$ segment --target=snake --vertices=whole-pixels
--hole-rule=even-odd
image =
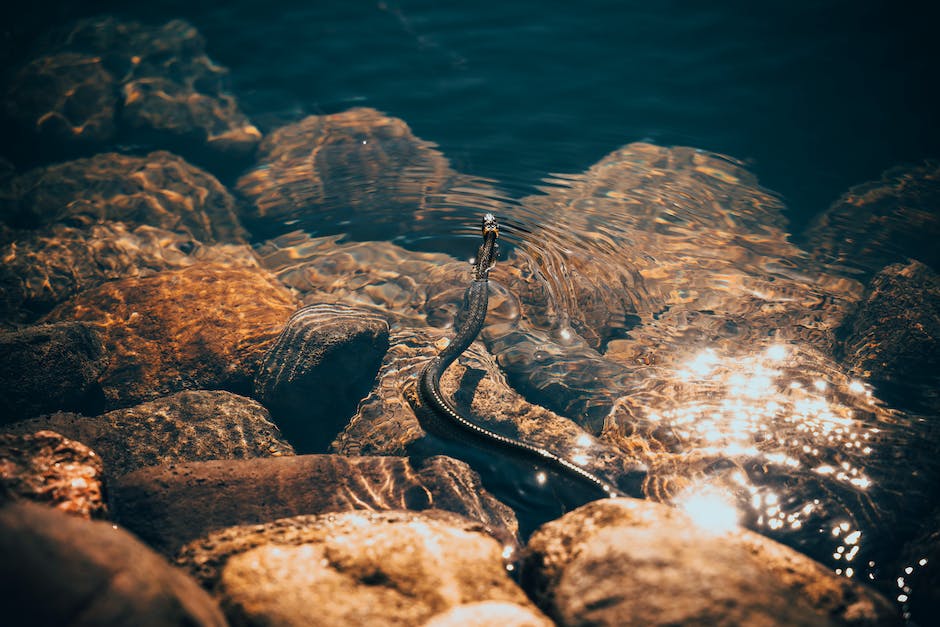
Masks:
[[[418,382],[418,394],[421,401],[443,424],[449,435],[487,449],[494,449],[550,469],[563,476],[595,489],[605,497],[622,496],[613,486],[589,471],[547,449],[493,431],[464,416],[440,390],[440,380],[445,371],[475,340],[484,324],[488,307],[489,273],[495,267],[498,254],[499,225],[493,214],[487,213],[482,220],[482,241],[472,265],[472,279],[465,292],[461,320],[450,343],[427,363],[421,372]]]

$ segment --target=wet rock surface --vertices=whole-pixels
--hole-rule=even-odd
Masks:
[[[382,237],[387,237],[410,221],[414,213],[430,204],[430,199],[467,180],[451,169],[449,162],[432,144],[416,137],[405,122],[370,108],[354,108],[330,115],[312,116],[274,130],[265,137],[258,149],[258,166],[238,179],[237,190],[251,202],[251,208],[245,218],[254,231],[274,235],[289,231],[281,225],[314,211],[317,223],[334,232],[337,219],[348,219],[349,213],[360,214],[388,215],[401,208],[403,221],[381,223]]]
[[[887,625],[900,623],[891,605],[883,598],[798,553],[749,531],[737,530],[717,534],[698,527],[692,519],[675,510],[647,501],[617,499],[596,501],[544,526],[530,540],[524,556],[524,583],[545,611],[561,624],[623,625],[628,624],[656,625],[697,624],[720,625]]]
[[[58,224],[31,232],[20,233],[20,237],[0,248],[3,264],[0,268],[0,319],[9,323],[31,322],[78,292],[95,287],[107,281],[123,278],[148,276],[164,270],[177,269],[201,262],[214,262],[232,266],[256,267],[257,263],[249,246],[237,244],[203,244],[191,236],[159,228],[144,225],[133,227],[121,222],[102,222],[83,228]]]
[[[292,455],[294,450],[281,436],[266,410],[254,400],[226,392],[197,390],[182,392],[128,408],[116,410],[94,417],[63,413],[57,413],[8,425],[7,430],[17,433],[26,433],[40,429],[50,429],[89,446],[99,455],[109,476],[114,477],[145,467],[179,462]]]
[[[62,222],[74,226],[86,226],[106,221],[122,221],[133,227],[144,225],[162,228],[190,236],[202,242],[242,242],[244,233],[236,215],[234,198],[214,176],[165,151],[157,151],[144,156],[133,156],[116,153],[106,153],[33,169],[11,179],[7,187],[0,192],[0,214],[14,227],[31,228]]]
[[[368,392],[388,345],[389,329],[386,319],[367,310],[340,305],[315,304],[302,308],[293,314],[262,362],[254,383],[255,395],[271,412],[286,438],[302,453],[326,452],[335,434],[341,430],[355,412],[358,403]]]
[[[108,365],[108,360],[98,332],[93,326],[75,322],[63,322],[54,324],[42,324],[0,334],[0,354],[4,355],[0,363],[0,404],[3,408],[3,422],[26,418],[57,410],[94,411],[102,406],[101,389],[97,381]]]
[[[901,406],[940,409],[940,399],[935,392],[940,375],[940,276],[924,264],[915,261],[904,264],[894,264],[885,268],[874,276],[858,309],[850,321],[844,345],[845,360],[855,373],[878,384],[883,391],[897,399]]]
[[[173,20],[157,26],[105,16],[80,20],[46,35],[44,45],[51,52],[24,64],[7,87],[7,116],[25,132],[48,140],[44,146],[56,154],[71,153],[92,142],[91,148],[115,140],[184,150],[196,158],[211,155],[240,160],[250,155],[262,137],[240,110],[233,96],[226,91],[228,70],[212,61],[205,53],[205,42],[194,26],[182,20]]]
[[[887,265],[906,262],[911,258],[930,266],[935,272],[940,270],[940,255],[935,244],[940,236],[940,219],[936,209],[940,202],[940,162],[927,161],[917,165],[895,167],[884,172],[879,180],[866,182],[850,189],[811,224],[803,235],[806,250],[811,251],[816,259],[841,271],[857,275],[862,280],[866,280]]]
[[[163,272],[149,277],[116,280],[81,293],[49,313],[47,320],[81,320],[100,330],[111,363],[100,379],[108,409],[130,405],[186,389],[222,388],[238,393],[247,393],[261,360],[295,307],[294,297],[263,270],[234,267],[211,263],[200,263],[180,270]]]
[[[497,601],[513,604],[537,620],[541,616],[510,578],[503,567],[503,547],[474,523],[446,512],[348,512],[325,516],[305,516],[283,519],[264,525],[223,529],[185,547],[176,561],[189,569],[219,599],[232,623],[301,625],[326,624],[417,625],[438,614],[476,602]]]
[[[482,601],[480,602],[463,604],[435,615],[422,626],[425,627],[551,627],[554,623],[541,614],[527,607],[517,604],[498,601]]]
[[[0,511],[0,548],[4,557],[0,564],[0,605],[9,624],[58,625],[82,624],[159,626],[180,624],[221,627],[227,624],[216,603],[185,573],[173,567],[129,534],[107,523],[86,521],[29,503],[6,505]]]
[[[101,518],[107,514],[103,488],[103,463],[93,450],[78,442],[65,438],[61,434],[46,430],[22,435],[0,434],[0,491],[8,498],[29,500],[51,506],[60,511],[86,518]]]
[[[195,462],[143,469],[117,479],[110,488],[114,519],[166,555],[172,554],[184,544],[215,529],[240,524],[260,523],[290,516],[354,510],[440,509],[458,512],[476,521],[505,542],[515,543],[516,522],[511,510],[483,490],[476,475],[465,464],[452,460],[429,460],[423,468],[417,470],[405,458],[383,457],[345,457],[333,455],[306,455],[301,456],[246,460]]]

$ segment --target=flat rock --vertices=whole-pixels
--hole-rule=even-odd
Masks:
[[[255,396],[268,408],[287,439],[302,453],[326,452],[335,434],[341,431],[356,410],[358,403],[369,391],[381,361],[388,348],[389,326],[385,318],[368,310],[341,305],[313,304],[300,309],[291,316],[286,326],[264,358],[255,380]]]
[[[62,322],[53,324],[41,324],[6,333],[0,333],[0,352],[4,356],[0,363],[0,406],[4,407],[2,423],[12,420],[22,419],[57,410],[92,411],[101,406],[101,389],[97,381],[107,367],[106,354],[97,330],[91,325],[75,322]]]
[[[254,400],[223,391],[196,390],[182,392],[128,408],[116,410],[94,417],[63,413],[50,414],[7,426],[11,432],[26,433],[41,429],[50,429],[92,447],[99,455],[109,476],[114,477],[145,467],[181,462],[293,455],[293,449],[280,435],[266,410]]]
[[[705,530],[680,511],[645,500],[612,499],[591,503],[541,527],[531,538],[525,552],[523,584],[547,613],[562,625],[899,625],[899,618],[887,600],[849,579],[838,576],[807,557],[752,532],[736,529],[723,533]]]
[[[4,619],[8,625],[111,625],[151,627],[186,625],[222,627],[227,624],[216,603],[186,574],[172,566],[129,534],[108,523],[82,520],[32,503],[19,503],[0,508],[0,552],[4,557],[0,562],[0,607],[4,607]]]
[[[940,362],[940,276],[926,265],[915,261],[904,264],[892,264],[874,276],[858,309],[847,326],[844,346],[845,360],[855,373],[878,384],[884,394],[886,385],[895,389],[894,395],[900,405],[910,407],[914,397],[927,407],[940,408],[940,399],[936,392]]]
[[[123,221],[131,227],[147,225],[186,234],[201,242],[244,242],[244,232],[236,215],[234,198],[214,176],[165,151],[156,151],[142,157],[113,153],[106,153],[33,169],[13,178],[0,195],[2,212],[13,227],[33,228],[58,222],[75,226],[110,221]]]
[[[244,244],[204,244],[189,235],[146,225],[131,227],[121,222],[102,222],[84,228],[57,224],[33,231],[20,231],[15,239],[0,247],[3,264],[0,268],[0,319],[10,323],[21,323],[34,320],[76,293],[115,279],[149,276],[164,270],[180,268],[207,261],[255,268],[258,264],[249,246]]]
[[[325,625],[347,624],[388,625],[416,625],[440,613],[471,603],[488,601],[514,604],[536,619],[541,616],[507,574],[503,564],[503,547],[474,523],[446,512],[357,512],[287,518],[264,525],[223,529],[191,544],[182,551],[177,562],[191,569],[220,601],[231,621],[236,624]]]
[[[24,499],[49,505],[59,510],[85,518],[102,518],[107,513],[102,482],[103,468],[101,459],[88,447],[52,431],[37,431],[36,433],[20,435],[0,433],[0,492],[15,499]]]
[[[290,292],[263,270],[209,263],[200,263],[178,270],[162,272],[153,276],[112,281],[81,293],[54,309],[46,318],[51,321],[78,320],[89,323],[100,330],[111,363],[100,379],[108,409],[131,405],[186,389],[224,389],[247,395],[258,366],[296,305]]]
[[[382,457],[345,457],[333,455],[305,455],[301,456],[245,460],[195,462],[142,469],[117,479],[109,487],[115,519],[163,553],[172,554],[183,544],[212,530],[234,525],[260,523],[296,515],[346,511],[356,509],[380,510],[405,509],[420,511],[434,508],[457,512],[479,522],[506,543],[514,543],[516,524],[513,512],[482,489],[477,476],[464,464],[448,458],[431,459],[419,471],[404,458]]]
[[[887,265],[915,259],[929,266],[935,271],[940,271],[940,255],[936,243],[940,235],[940,218],[936,209],[940,201],[940,161],[926,161],[916,165],[895,167],[884,172],[880,179],[866,182],[851,188],[810,224],[803,235],[806,249],[818,260],[840,271],[856,275],[861,280],[866,280]]]

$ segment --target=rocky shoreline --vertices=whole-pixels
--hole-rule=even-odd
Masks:
[[[714,533],[652,496],[681,473],[657,475],[658,461],[676,453],[625,433],[601,392],[626,385],[644,354],[637,338],[657,337],[699,286],[690,272],[659,275],[643,265],[594,283],[586,271],[575,290],[580,344],[551,345],[542,321],[553,315],[535,277],[540,262],[521,253],[498,266],[489,326],[441,383],[476,414],[532,443],[578,453],[635,497],[583,505],[535,529],[522,529],[516,512],[485,487],[472,465],[442,454],[415,416],[417,371],[447,337],[466,282],[466,263],[440,253],[412,252],[387,241],[349,242],[288,228],[297,213],[336,199],[365,220],[379,204],[418,213],[428,195],[445,194],[468,182],[402,121],[368,108],[308,117],[262,135],[224,89],[225,71],[206,56],[201,35],[190,24],[176,20],[157,27],[105,17],[50,34],[43,54],[27,62],[8,78],[4,117],[23,136],[50,148],[47,162],[0,176],[0,613],[5,624],[310,625],[894,625],[903,621],[892,603],[879,593],[763,535],[741,528]],[[813,348],[802,361],[897,385],[910,407],[935,414],[940,283],[934,250],[922,242],[939,233],[937,163],[890,171],[884,179],[851,189],[806,234],[808,258],[836,277],[810,287],[794,272],[774,288],[831,306],[791,325]],[[721,165],[688,149],[629,144],[592,169],[605,190],[612,179],[668,172],[713,191],[718,201],[772,208],[757,237],[727,227],[727,240],[710,243],[746,261],[785,240],[771,202],[741,168]],[[689,261],[671,248],[675,233],[653,218],[648,245],[673,252],[676,268]],[[643,321],[631,340],[616,337],[607,318],[613,312]],[[534,368],[540,350],[576,365],[561,373]],[[381,194],[358,194],[348,173],[382,181]],[[936,578],[938,544],[927,536],[924,582]],[[789,312],[768,305],[759,311],[769,324],[790,324]],[[938,605],[936,589],[920,588],[922,615]],[[545,204],[546,217],[571,203],[583,189]],[[890,230],[858,228],[851,239],[840,226],[891,222]],[[711,302],[703,310],[702,334],[725,303]],[[878,266],[845,271],[861,251]],[[114,151],[131,142],[152,147],[138,155]],[[704,269],[733,283],[718,261]],[[195,165],[213,157],[216,174]],[[568,261],[577,271],[590,261],[574,256]],[[916,234],[915,242],[899,251],[896,242]],[[229,188],[219,178],[242,174]]]

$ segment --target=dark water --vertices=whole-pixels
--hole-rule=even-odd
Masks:
[[[530,262],[544,264],[546,287],[564,316],[507,335],[485,330],[485,340],[514,387],[530,399],[586,424],[608,415],[610,424],[656,438],[669,429],[679,442],[671,452],[747,461],[707,471],[718,499],[697,506],[716,509],[730,492],[752,504],[743,522],[795,546],[843,574],[873,581],[890,594],[901,563],[878,569],[920,531],[923,520],[937,504],[936,470],[925,416],[896,414],[868,385],[853,380],[812,347],[814,329],[825,327],[828,313],[859,297],[830,277],[823,282],[782,234],[796,233],[851,185],[875,178],[890,166],[940,156],[940,130],[934,121],[937,104],[935,10],[873,2],[700,3],[692,2],[349,2],[231,2],[212,6],[187,1],[128,6],[108,2],[22,7],[4,28],[3,58],[11,64],[32,54],[32,35],[55,24],[103,12],[154,23],[183,17],[205,36],[210,56],[230,71],[230,89],[247,115],[264,133],[305,116],[369,106],[406,121],[417,136],[436,145],[456,170],[481,182],[478,190],[448,197],[420,230],[406,225],[394,233],[396,242],[466,258],[476,246],[479,213],[494,206],[508,223],[499,271]],[[639,140],[658,146],[682,145],[739,159],[773,195],[751,186],[731,160],[701,154],[702,163],[684,168],[740,190],[721,198],[741,201],[717,210],[683,177],[649,188],[630,189],[630,177],[578,175],[620,146]],[[389,224],[362,212],[333,230],[301,221],[312,236],[347,229],[354,239],[372,239]],[[647,273],[650,292],[618,311],[619,284],[630,272]],[[577,318],[583,293],[599,294],[610,314],[600,330]],[[908,485],[897,470],[902,461],[921,468]],[[679,305],[686,293],[708,295],[685,312]],[[657,353],[637,368],[636,354],[646,346]],[[717,213],[738,226],[724,230],[711,222]],[[336,222],[328,207],[315,215],[320,223]],[[594,379],[572,384],[569,375],[588,372]],[[574,217],[555,210],[566,203],[579,207]],[[545,389],[564,389],[565,397],[538,396]],[[667,208],[647,215],[623,207]],[[679,295],[666,307],[655,292]],[[588,347],[584,330],[602,335]],[[853,568],[845,569],[847,555],[860,555]],[[651,259],[621,253],[648,250]],[[531,367],[546,358],[555,369]],[[790,226],[774,223],[779,209]],[[617,414],[622,398],[635,404]]]
[[[366,1],[242,2],[49,3],[17,7],[29,18],[5,21],[8,55],[22,52],[31,29],[48,26],[51,21],[105,12],[156,22],[179,16],[192,22],[207,38],[209,55],[231,70],[232,90],[249,116],[260,126],[305,113],[329,113],[355,106],[371,106],[406,120],[418,136],[437,143],[460,171],[498,180],[511,190],[535,184],[548,172],[580,172],[614,148],[631,141],[646,140],[665,145],[687,145],[731,155],[748,163],[764,185],[784,195],[793,233],[852,184],[874,178],[887,167],[940,154],[940,126],[934,122],[938,106],[936,4],[859,1],[715,2],[664,1],[500,2]]]

